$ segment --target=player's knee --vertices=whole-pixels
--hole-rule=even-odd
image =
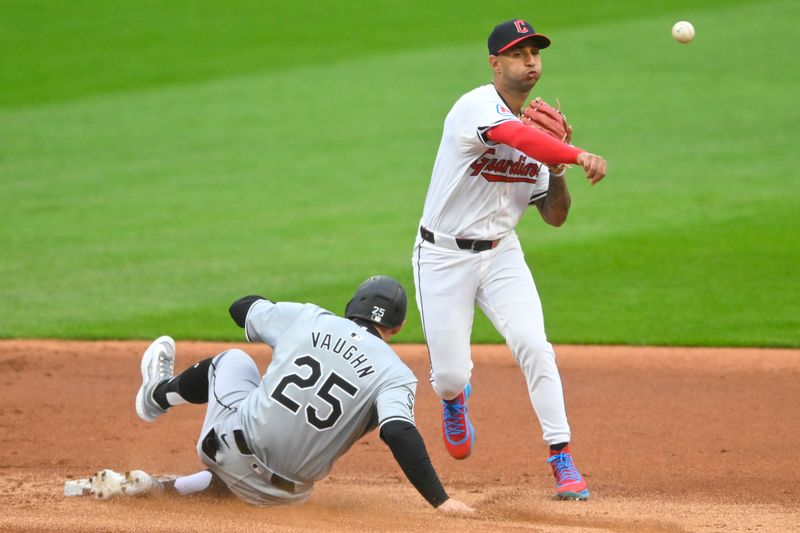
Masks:
[[[214,360],[214,364],[218,372],[225,366],[227,372],[230,369],[244,369],[249,372],[259,374],[257,365],[249,354],[239,349],[234,348],[226,351],[217,356]]]
[[[251,357],[247,353],[240,349],[236,348],[232,348],[225,351],[224,356],[229,359],[242,361],[247,360],[251,360]]]
[[[434,371],[432,375],[432,382],[434,389],[441,398],[448,400],[456,397],[463,391],[470,379],[470,370],[466,368],[451,368]]]

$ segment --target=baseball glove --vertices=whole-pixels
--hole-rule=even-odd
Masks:
[[[550,105],[538,97],[529,103],[529,105],[523,112],[520,117],[521,121],[525,124],[529,126],[535,127],[547,133],[561,142],[569,143],[572,135],[572,129],[567,122],[565,115],[558,109]]]

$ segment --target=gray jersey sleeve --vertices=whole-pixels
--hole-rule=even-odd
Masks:
[[[260,300],[253,304],[248,312],[245,323],[245,334],[248,342],[263,342],[272,347],[276,345],[281,336],[288,330],[305,306],[299,303],[283,302],[274,303],[267,300]]]
[[[414,406],[416,387],[416,383],[410,383],[401,386],[387,387],[378,394],[376,404],[379,426],[394,420],[400,420],[409,422],[415,425],[414,414]]]

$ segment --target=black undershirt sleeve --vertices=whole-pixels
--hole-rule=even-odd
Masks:
[[[229,309],[229,313],[234,321],[239,327],[244,328],[247,315],[250,308],[254,303],[260,300],[267,300],[264,297],[256,295],[249,295],[241,298],[232,303]]]
[[[406,421],[394,420],[383,425],[380,431],[380,437],[390,448],[396,460],[411,483],[432,506],[437,507],[443,503],[449,498],[434,469],[427,452],[423,439],[414,425]]]

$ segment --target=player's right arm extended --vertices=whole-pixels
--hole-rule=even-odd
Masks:
[[[557,140],[539,129],[527,126],[518,121],[510,120],[493,127],[484,134],[489,141],[511,146],[548,165],[571,164],[577,164],[582,167],[592,185],[602,180],[606,172],[606,161],[601,157]]]
[[[428,455],[423,439],[414,425],[407,421],[395,420],[386,423],[381,427],[380,434],[381,439],[389,446],[396,460],[411,483],[432,506],[440,508],[447,502],[452,502],[442,511],[450,514],[468,514],[474,511],[470,507],[449,497],[441,483]]]
[[[577,164],[577,156],[586,150],[561,142],[541,130],[527,126],[521,122],[512,120],[502,123],[489,129],[485,135],[491,141],[514,147],[537,160],[549,165],[554,164]]]

